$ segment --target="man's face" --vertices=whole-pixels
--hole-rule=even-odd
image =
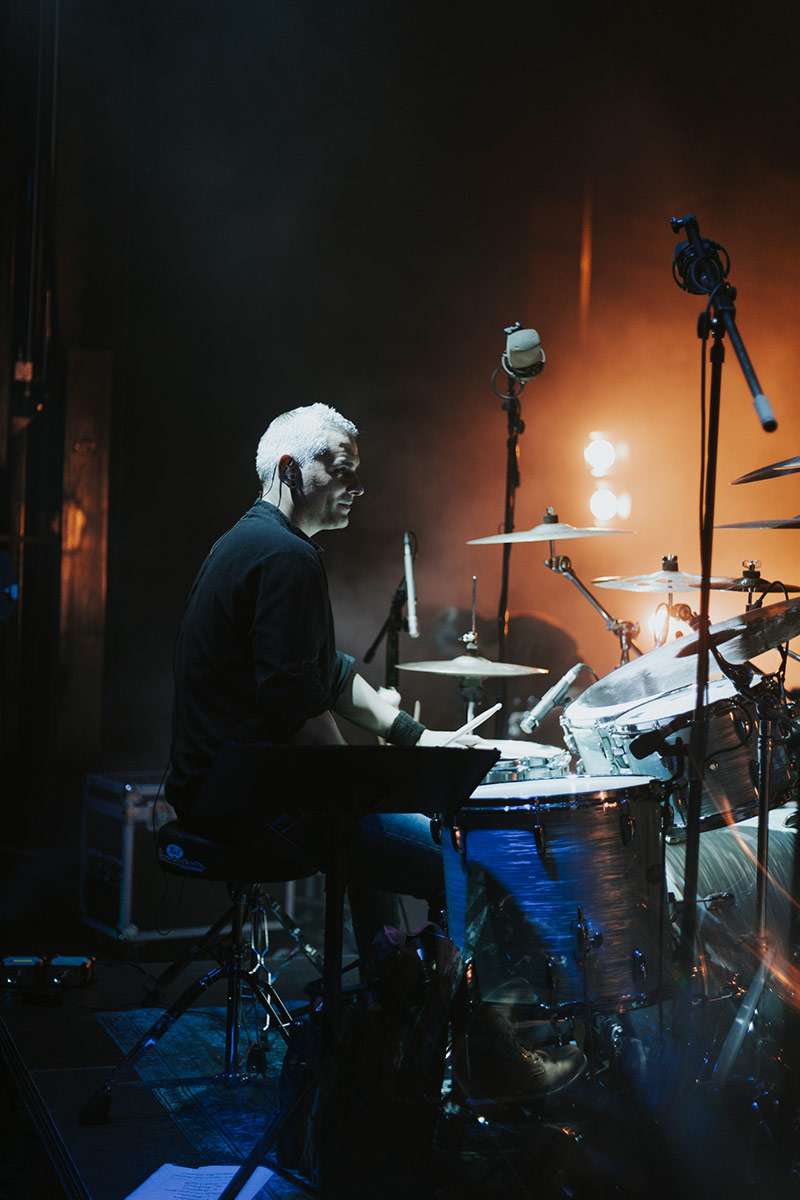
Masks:
[[[298,472],[298,482],[294,495],[295,522],[310,537],[321,531],[344,528],[348,525],[351,507],[355,498],[364,492],[356,471],[360,462],[357,445],[353,439],[337,430],[330,430],[328,437],[328,449],[311,464]]]

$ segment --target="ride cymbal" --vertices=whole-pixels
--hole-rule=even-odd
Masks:
[[[722,582],[711,581],[710,586],[711,590],[719,591],[754,592],[765,594],[770,592],[783,593],[795,593],[800,592],[800,585],[785,584],[779,581],[771,581],[751,575],[744,575],[740,577],[728,579]]]
[[[677,554],[662,555],[662,567],[660,571],[627,577],[600,577],[591,581],[597,586],[638,592],[657,593],[680,591],[688,591],[701,585],[702,581],[700,576],[679,571]],[[717,582],[725,582],[721,578]]]
[[[800,471],[800,455],[775,463],[746,474],[731,482],[734,484],[739,484],[776,478]]]
[[[556,520],[552,522],[544,522],[527,530],[493,535],[469,540],[466,544],[501,544],[525,542],[542,542],[616,534],[629,534],[635,531],[595,527],[576,527]]]
[[[475,655],[462,655],[450,660],[436,660],[411,663],[397,663],[398,669],[466,678],[506,677],[533,674],[548,674],[548,669],[494,661]]]
[[[800,528],[800,514],[793,517],[782,519],[769,519],[741,522],[719,525],[714,526],[717,529],[795,529]]]
[[[673,571],[666,570],[643,575],[627,577],[600,577],[591,581],[595,585],[601,587],[638,592],[658,593],[668,591],[689,591],[700,586],[702,581],[700,576],[688,574],[681,571]],[[717,583],[725,583],[724,579],[717,579]]]

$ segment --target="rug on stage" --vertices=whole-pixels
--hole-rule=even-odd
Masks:
[[[153,1092],[183,1134],[206,1163],[219,1165],[238,1164],[246,1157],[277,1111],[279,1075],[286,1044],[277,1033],[269,1033],[266,1054],[266,1073],[254,1082],[237,1087],[225,1087],[212,1081],[192,1082],[218,1073],[223,1069],[225,1038],[225,1007],[190,1008],[140,1059],[135,1069],[143,1082],[156,1084],[160,1081],[177,1080],[177,1086],[153,1086]],[[160,1012],[155,1007],[97,1014],[98,1020],[123,1052],[127,1052],[154,1023]],[[274,1175],[268,1186],[270,1195],[289,1196],[299,1194],[293,1186]],[[243,1028],[241,1058],[243,1065],[247,1055],[248,1042]]]

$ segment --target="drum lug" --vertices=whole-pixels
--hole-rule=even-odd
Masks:
[[[532,828],[535,844],[540,855],[543,858],[546,850],[546,834],[545,827],[537,822]]]
[[[628,846],[633,842],[635,831],[635,818],[632,817],[626,805],[620,812],[620,830],[623,845]]]
[[[632,974],[634,981],[646,980],[647,976],[647,969],[645,956],[642,951],[634,948],[631,955],[632,959]]]
[[[729,892],[721,892],[708,895],[698,901],[707,911],[713,913],[718,911],[719,909],[735,905],[736,902],[734,893]]]
[[[442,819],[438,816],[433,816],[430,821],[430,829],[432,839],[437,846],[441,846],[442,842]]]
[[[453,826],[450,831],[453,848],[458,853],[460,860],[463,873],[467,874],[466,843],[466,837],[464,831],[457,826]]]
[[[577,921],[572,925],[575,934],[576,946],[575,954],[578,961],[584,960],[592,950],[599,948],[602,944],[603,940],[602,932],[598,931],[592,933],[588,922],[584,920],[583,911],[580,905],[577,910]]]

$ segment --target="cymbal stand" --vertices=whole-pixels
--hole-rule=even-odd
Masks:
[[[665,644],[669,635],[670,623],[673,619],[688,623],[695,615],[688,604],[683,603],[673,604],[673,594],[670,590],[666,603],[659,604],[656,610],[656,616],[662,608],[666,610],[666,619],[663,631],[663,636],[656,635],[655,642],[656,647]]]
[[[476,705],[480,704],[483,698],[482,683],[481,678],[467,677],[461,677],[459,684],[459,691],[466,705],[465,721],[470,722],[476,714]],[[477,657],[478,651],[478,645],[476,599],[477,577],[473,575],[472,582],[471,615],[471,630],[467,633],[460,636],[458,640],[463,643],[466,653]],[[499,736],[501,729],[498,725],[495,734]]]
[[[644,653],[633,640],[640,631],[639,623],[619,620],[607,612],[596,598],[585,586],[575,574],[569,557],[555,554],[554,542],[550,541],[550,558],[543,561],[546,567],[570,580],[579,591],[605,620],[607,630],[617,636],[620,642],[620,665],[628,663],[631,649],[638,655]]]

